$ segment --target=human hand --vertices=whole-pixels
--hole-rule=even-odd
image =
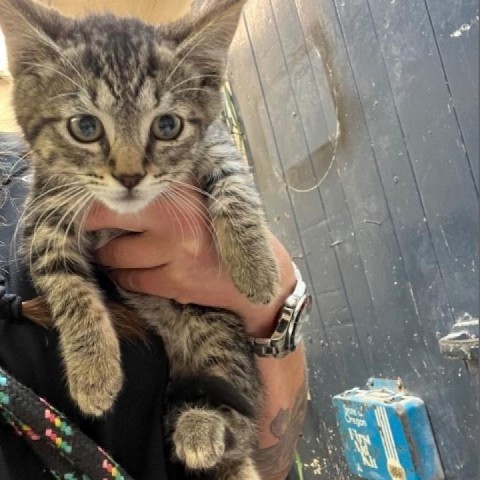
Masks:
[[[134,214],[120,214],[111,211],[101,204],[95,204],[88,215],[86,226],[89,231],[111,228],[126,230],[134,233],[114,239],[96,251],[96,262],[109,268],[109,273],[113,281],[126,290],[169,298],[183,304],[189,303],[226,309],[235,312],[243,318],[248,334],[257,337],[270,336],[274,329],[276,317],[285,299],[295,287],[295,277],[289,256],[278,240],[272,234],[270,240],[279,265],[280,275],[280,294],[268,305],[253,305],[236,288],[220,258],[212,234],[212,225],[202,197],[192,189],[184,187],[176,189],[175,197],[166,197],[149,205],[143,210]]]

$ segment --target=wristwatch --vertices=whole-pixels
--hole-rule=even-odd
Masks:
[[[270,338],[250,338],[254,353],[260,357],[266,357],[281,358],[286,356],[294,351],[300,343],[303,338],[303,330],[310,316],[312,305],[312,296],[306,293],[306,285],[297,266],[293,264],[297,281],[294,292],[286,299],[278,318],[278,322],[275,330]]]

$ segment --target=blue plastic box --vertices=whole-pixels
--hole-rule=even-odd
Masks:
[[[424,402],[420,398],[406,394],[400,380],[369,379],[366,389],[355,388],[333,397],[345,455],[351,472],[361,478],[373,480],[441,480],[445,478]]]

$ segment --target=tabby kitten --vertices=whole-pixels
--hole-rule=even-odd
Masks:
[[[237,26],[245,0],[219,0],[196,16],[190,16],[170,25],[154,27],[135,20],[102,15],[73,20],[29,0],[0,0],[0,23],[7,41],[11,71],[15,81],[14,104],[17,119],[31,148],[33,181],[23,220],[23,248],[36,289],[49,305],[59,337],[70,394],[84,413],[99,416],[111,407],[123,383],[119,343],[90,263],[96,239],[83,231],[82,222],[93,199],[118,212],[134,212],[175,192],[175,186],[194,182],[204,193],[224,263],[236,285],[253,303],[268,303],[276,293],[278,277],[277,267],[267,237],[267,226],[251,176],[218,118],[221,104],[221,87],[227,52]],[[251,350],[240,319],[225,311],[178,304],[170,300],[124,293],[127,300],[163,338],[171,366],[172,385],[167,426],[171,434],[173,457],[192,470],[211,470],[214,479],[259,479],[250,457],[256,436],[256,416],[261,406],[260,385]]]

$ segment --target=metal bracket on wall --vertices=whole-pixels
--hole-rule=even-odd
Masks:
[[[472,318],[471,316],[466,316],[453,326],[452,331],[447,335],[439,340],[440,351],[446,358],[467,361],[478,361],[479,357],[479,319]]]
[[[405,394],[405,388],[402,379],[400,378],[395,379],[395,380],[383,378],[375,378],[371,377],[373,378],[369,378],[366,385],[368,390],[372,391],[379,390],[390,391],[393,393],[401,394]]]

